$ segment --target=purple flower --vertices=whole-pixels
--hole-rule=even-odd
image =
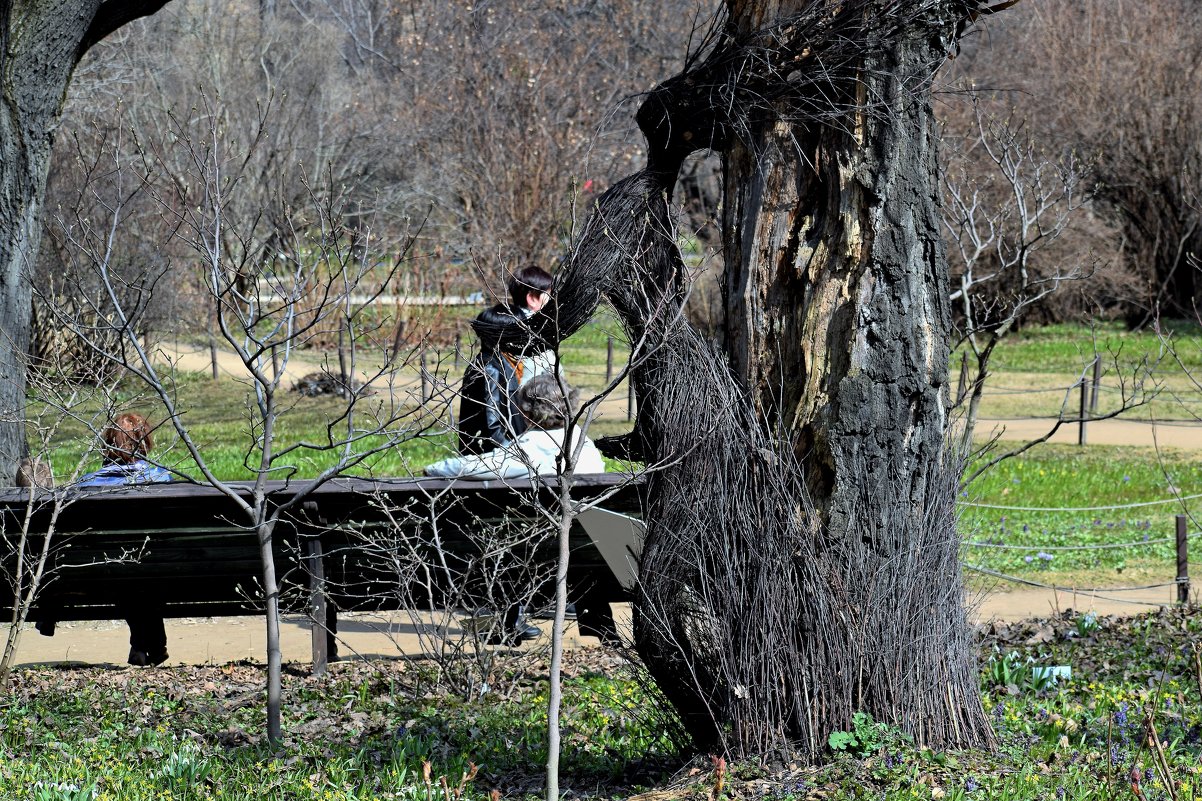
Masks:
[[[979,784],[975,780],[974,778],[970,776],[966,779],[964,784],[964,788],[966,792],[973,792],[979,788]]]
[[[1124,475],[1121,480],[1125,483],[1130,482],[1130,479],[1131,480],[1129,475]]]
[[[1046,552],[1040,551],[1035,557],[1044,561],[1052,561],[1054,557],[1052,554]]]
[[[1033,562],[1034,557],[1027,555],[1028,556],[1024,556],[1024,562],[1029,564]]]
[[[1126,727],[1128,720],[1128,706],[1127,702],[1122,702],[1114,715],[1114,720],[1115,724],[1122,728]]]

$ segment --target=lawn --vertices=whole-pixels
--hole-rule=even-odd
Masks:
[[[256,430],[258,415],[250,384],[225,375],[215,381],[205,373],[179,373],[172,379],[171,394],[193,440],[212,472],[221,480],[246,480],[252,478],[261,456],[252,432]],[[162,404],[132,379],[102,393],[83,388],[67,402],[55,381],[54,402],[47,402],[47,393],[33,392],[28,410],[32,441],[45,440],[48,457],[59,480],[98,467],[97,438],[106,417],[104,409],[140,410],[155,422],[163,420]],[[395,395],[401,418],[388,430],[403,443],[371,457],[350,472],[356,475],[397,476],[420,475],[423,466],[453,453],[457,441],[450,424],[458,405],[453,388],[464,366],[455,360],[453,350],[431,351],[428,362],[437,376],[435,398],[423,407],[418,396],[416,374],[409,376],[411,393]],[[276,463],[273,477],[312,477],[336,462],[338,454],[328,448],[331,421],[338,421],[333,433],[337,437],[348,430],[340,417],[346,404],[333,397],[308,398],[285,390],[274,432],[275,451],[300,443],[311,444]],[[612,316],[602,316],[564,343],[560,356],[569,382],[582,388],[585,401],[601,392],[606,385],[608,340],[614,338],[613,372],[620,372],[628,351]],[[167,425],[158,429],[154,458],[184,475],[199,477],[199,470],[176,432]],[[623,382],[604,405],[589,432],[594,437],[629,431],[626,415],[626,388]],[[361,400],[354,423],[359,432],[376,428],[389,395],[384,390]],[[368,435],[355,444],[360,451],[378,447],[385,439]]]
[[[962,492],[960,514],[966,563],[1035,578],[1050,583],[1079,582],[1083,579],[1114,585],[1130,583],[1133,576],[1143,580],[1151,573],[1172,576],[1175,572],[1175,517],[1179,514],[1191,515],[1191,531],[1202,510],[1202,466],[1190,452],[1178,450],[1157,451],[1132,447],[1045,445],[1017,458],[1003,461]]]
[[[1189,451],[1125,447],[1044,445],[998,465],[962,492],[960,510],[965,562],[972,567],[1026,577],[1043,583],[1110,586],[1142,584],[1171,578],[1175,569],[1174,516],[1201,512],[1202,472]],[[1055,413],[1039,407],[1047,393],[1016,394],[1020,390],[1072,383],[1097,347],[1127,367],[1160,359],[1161,382],[1179,387],[1156,401],[1157,414],[1188,420],[1193,399],[1182,366],[1163,358],[1164,338],[1150,333],[1127,333],[1111,324],[1093,328],[1061,326],[1027,329],[1005,341],[998,352],[983,413],[1003,407],[1025,414]],[[215,474],[222,479],[249,479],[259,456],[250,436],[253,404],[246,385],[227,377],[214,381],[202,374],[181,374],[175,392],[191,434]],[[463,365],[449,351],[430,355],[450,384],[423,417],[411,399],[404,443],[371,457],[353,472],[362,475],[419,475],[423,466],[452,453],[455,443],[449,416],[454,409],[453,384]],[[613,341],[613,373],[619,371],[628,351],[615,318],[604,313],[566,342],[560,354],[568,379],[589,394],[600,391],[606,382],[609,343]],[[39,403],[30,404],[31,415],[56,425],[49,439],[50,457],[58,477],[95,467],[98,399],[82,399],[66,417]],[[303,398],[288,391],[275,433],[277,448],[300,442],[327,442],[327,424],[341,412],[340,400]],[[590,433],[599,437],[629,430],[624,384],[603,405]],[[333,452],[307,447],[280,461],[278,475],[312,476],[335,461]],[[161,429],[156,454],[164,463],[194,476],[197,470],[174,431]],[[1183,329],[1174,335],[1185,366],[1202,369],[1196,330]],[[148,410],[155,419],[155,400],[136,395],[132,383],[118,389],[112,406]],[[379,395],[366,398],[358,422],[370,429]],[[381,441],[368,436],[358,447],[371,447]]]
[[[285,744],[276,750],[263,743],[262,668],[251,664],[135,670],[36,668],[18,670],[12,690],[0,702],[0,797],[44,801],[249,798],[306,801],[399,799],[534,798],[540,790],[545,752],[546,666],[527,657],[497,665],[494,686],[473,702],[432,685],[433,667],[415,660],[339,663],[320,681],[289,670],[285,678]],[[1177,609],[1126,619],[1069,617],[993,628],[981,633],[981,693],[998,741],[996,751],[937,752],[916,746],[893,727],[862,717],[851,731],[833,736],[828,765],[812,767],[786,760],[730,764],[719,793],[713,762],[681,747],[636,668],[618,653],[588,648],[568,655],[562,783],[571,798],[715,799],[956,799],[1109,801],[1115,798],[1164,799],[1165,769],[1180,801],[1202,799],[1202,676],[1194,649],[1202,638],[1202,611]],[[1053,683],[1033,667],[1070,666],[1072,677]],[[1165,759],[1161,765],[1143,733],[1150,722],[1158,733]],[[1130,793],[1134,776],[1143,796]]]

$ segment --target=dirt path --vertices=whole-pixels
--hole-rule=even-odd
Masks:
[[[222,664],[240,660],[264,661],[266,644],[265,624],[260,617],[177,618],[166,621],[170,658],[166,665]],[[129,650],[128,629],[123,621],[61,622],[53,637],[42,636],[29,624],[22,629],[15,665],[58,663],[125,665]],[[361,614],[339,615],[339,652],[343,657],[382,658],[421,654],[422,650],[411,619],[405,612],[391,615]],[[281,647],[285,663],[307,663],[311,661],[311,634],[307,618],[288,615],[281,624]],[[581,636],[574,622],[569,622],[565,635],[565,648],[597,647],[596,638]],[[530,650],[549,645],[550,621],[534,621],[544,632],[544,638],[522,646]],[[9,625],[0,627],[0,642],[8,635]],[[628,616],[624,624],[619,617],[619,627],[629,632]]]
[[[1176,423],[1154,423],[1149,421],[1113,419],[1088,423],[1086,430],[1087,444],[1150,447],[1168,447],[1180,449],[1202,449],[1202,425],[1187,425]],[[975,431],[979,438],[995,433],[1003,440],[1032,440],[1045,435],[1054,426],[1054,421],[1047,419],[1020,419],[1002,420],[980,419]],[[1053,443],[1074,444],[1078,442],[1079,426],[1064,424],[1049,441]]]
[[[1081,613],[1091,611],[1100,616],[1134,614],[1172,603],[1174,588],[1135,592],[1100,593],[1103,597],[1029,588],[972,595],[968,600],[974,622],[1009,621],[1045,616],[1070,608]],[[222,664],[240,660],[265,661],[265,626],[259,617],[168,619],[167,623],[169,665]],[[30,626],[23,629],[16,660],[17,665],[57,663],[124,665],[129,649],[127,628],[122,621],[61,623],[54,637],[43,637]],[[421,654],[422,650],[408,614],[398,613],[392,615],[350,614],[340,617],[340,651],[343,656],[382,658]],[[282,649],[285,662],[308,663],[311,658],[311,637],[308,622],[302,617],[286,617],[281,628]],[[567,648],[597,647],[597,639],[580,635],[574,623],[569,622],[565,642]],[[614,609],[621,635],[630,642],[630,606],[618,605]],[[529,650],[549,645],[550,622],[536,621],[545,632],[542,640],[523,646]],[[0,626],[0,638],[7,636],[8,626]]]

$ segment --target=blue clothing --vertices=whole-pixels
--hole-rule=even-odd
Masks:
[[[142,459],[129,463],[115,463],[107,465],[98,470],[82,476],[75,486],[83,487],[110,486],[167,482],[173,480],[173,474],[161,467]]]

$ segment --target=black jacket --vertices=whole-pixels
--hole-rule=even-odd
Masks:
[[[481,351],[467,367],[461,388],[459,423],[459,451],[463,455],[484,453],[510,441],[526,431],[526,422],[514,405],[513,399],[521,383],[519,368],[522,357],[543,351],[547,347],[535,330],[538,321],[503,304],[484,310],[473,322],[472,326],[480,341]]]

